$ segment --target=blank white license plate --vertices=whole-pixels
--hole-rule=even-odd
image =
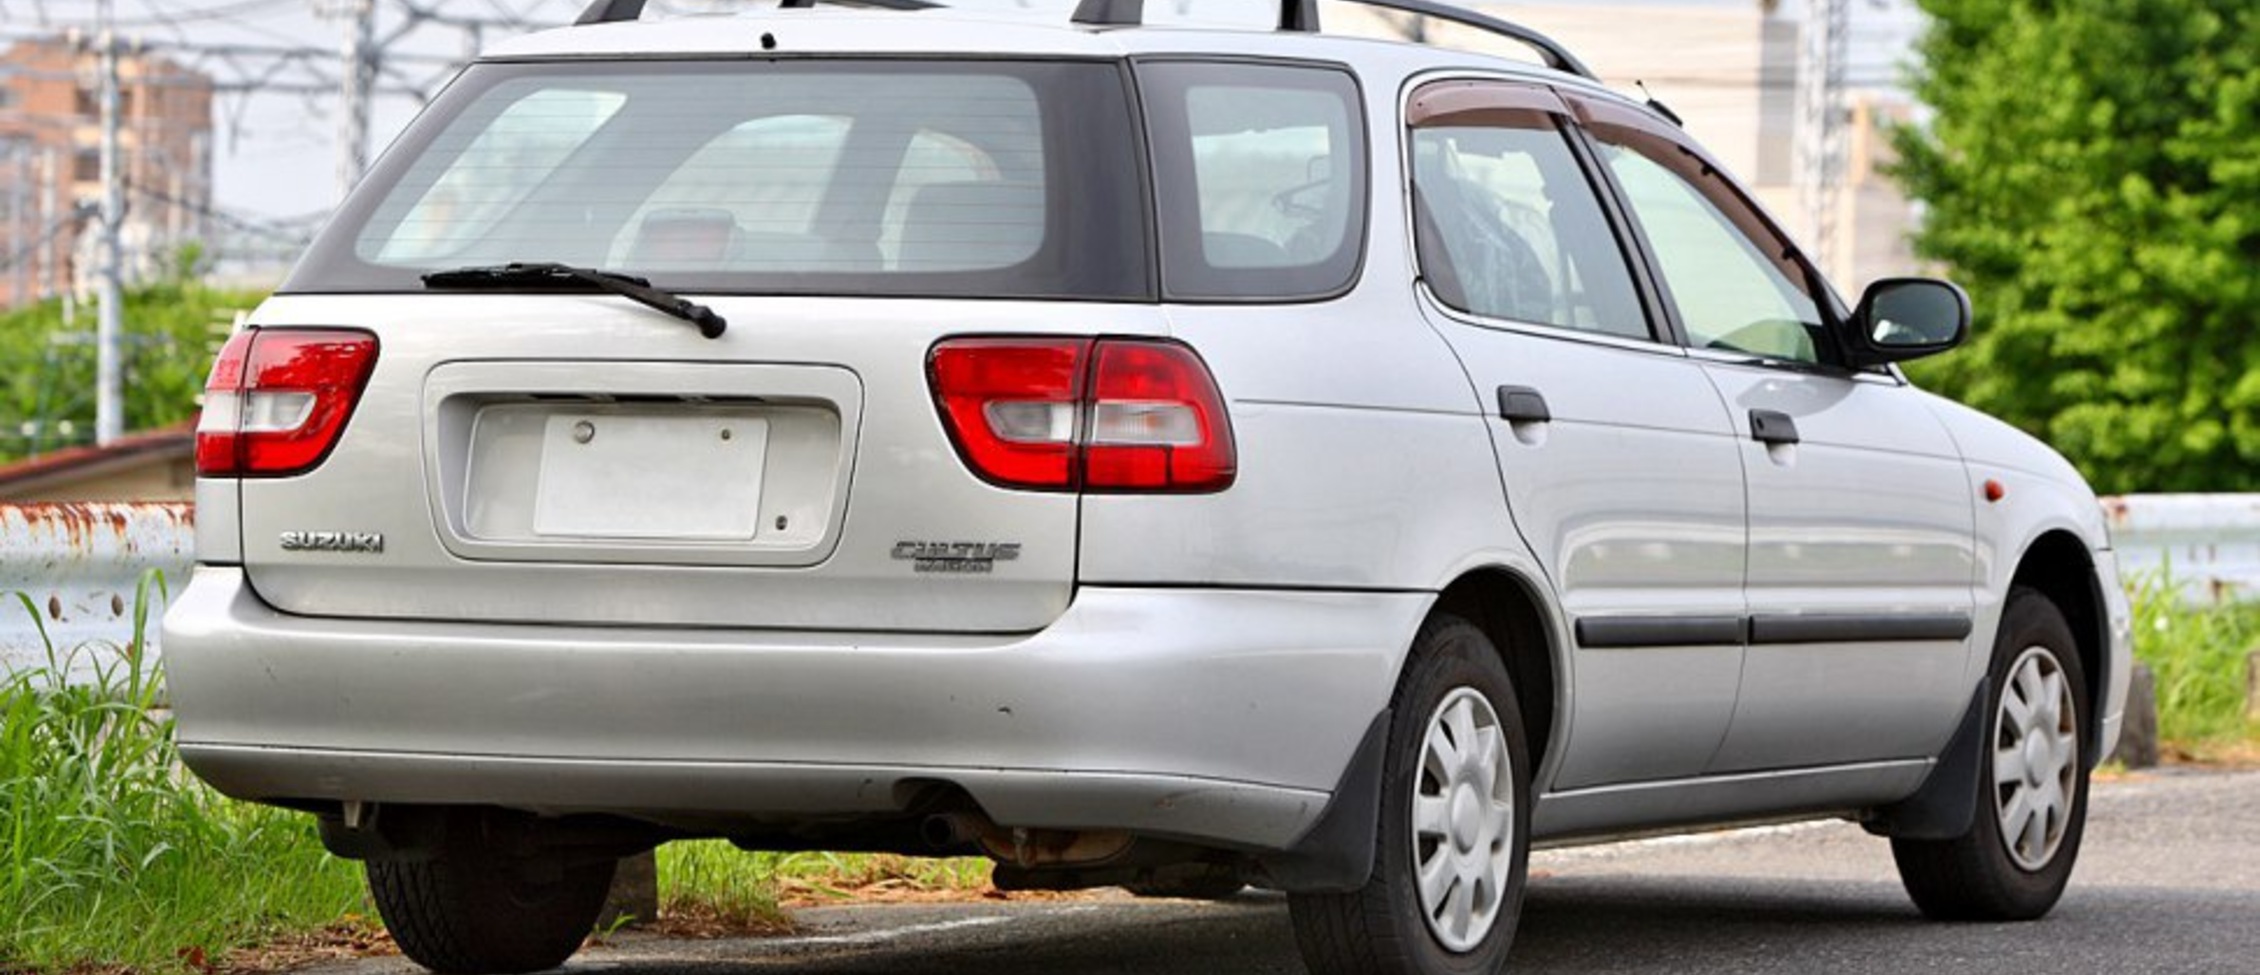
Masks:
[[[751,540],[757,532],[768,425],[766,420],[715,416],[648,416],[605,414],[560,414],[545,420],[533,528],[537,535],[656,540]]]

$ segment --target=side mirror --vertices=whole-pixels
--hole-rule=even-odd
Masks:
[[[1964,290],[1947,281],[1919,278],[1892,278],[1877,281],[1868,288],[1845,328],[1844,342],[1850,365],[1859,368],[1916,359],[1944,352],[1961,344],[1967,337],[1972,315],[1970,302]]]

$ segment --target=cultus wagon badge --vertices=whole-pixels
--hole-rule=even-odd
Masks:
[[[896,544],[891,552],[894,560],[912,562],[915,573],[987,574],[993,572],[995,562],[1018,560],[1021,543],[921,542],[904,541]]]

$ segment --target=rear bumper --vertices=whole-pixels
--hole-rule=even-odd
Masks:
[[[1118,830],[1263,849],[1288,848],[1319,818],[1370,721],[1385,707],[1408,640],[1431,595],[1085,587],[1062,618],[1038,634],[1011,636],[900,635],[468,624],[295,617],[265,606],[234,567],[200,567],[165,619],[164,642],[182,753],[191,768],[222,791],[244,799],[490,804],[548,812],[604,812],[777,820],[898,812],[921,785],[959,785],[1003,826]]]

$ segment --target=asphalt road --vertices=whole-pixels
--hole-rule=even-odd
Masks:
[[[1540,853],[1511,970],[1554,973],[2012,973],[2188,973],[2260,975],[2260,773],[2165,773],[2097,786],[2083,858],[2064,902],[2044,921],[2013,925],[1927,923],[1913,910],[1897,883],[1887,846],[1847,824],[1811,824]],[[1222,904],[1135,901],[1125,896],[1089,902],[847,907],[804,912],[806,933],[791,938],[693,943],[637,937],[580,955],[567,971],[619,975],[745,975],[786,972],[814,975],[1097,975],[1205,975],[1300,972],[1283,897],[1249,893]],[[329,966],[324,975],[401,975],[418,969],[395,959]]]

